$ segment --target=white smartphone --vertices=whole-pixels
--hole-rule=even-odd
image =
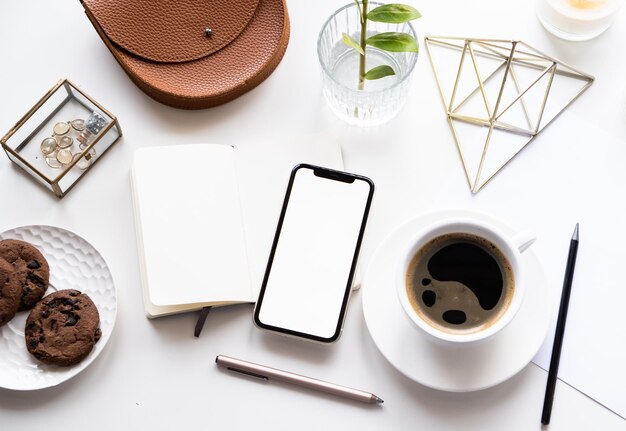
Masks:
[[[293,169],[291,174],[254,315],[254,321],[257,326],[264,329],[326,343],[333,342],[339,338],[344,320],[375,185],[369,178],[313,165],[301,164]]]

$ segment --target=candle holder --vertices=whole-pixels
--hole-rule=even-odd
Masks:
[[[64,197],[112,145],[123,135],[117,118],[67,79],[62,79],[36,103],[0,141],[9,159],[22,169],[38,182],[60,198]]]
[[[451,131],[457,146],[471,192],[477,193],[544,129],[549,125],[576,99],[592,85],[594,77],[547,55],[521,41],[426,36],[425,43]]]
[[[545,29],[559,38],[570,41],[585,41],[596,37],[602,34],[611,26],[625,0],[538,0],[536,10],[538,19]]]

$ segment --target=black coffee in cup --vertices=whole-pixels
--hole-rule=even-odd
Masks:
[[[480,332],[498,321],[510,305],[515,287],[511,265],[505,255],[491,241],[476,235],[465,233],[451,233],[436,237],[428,242],[417,251],[409,263],[406,276],[406,287],[409,300],[415,312],[425,321],[435,328],[445,332],[459,334]]]

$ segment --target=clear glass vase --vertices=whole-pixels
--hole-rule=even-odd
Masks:
[[[323,71],[323,94],[329,106],[338,117],[350,124],[361,126],[378,125],[391,119],[399,112],[406,100],[410,86],[410,78],[418,56],[416,52],[389,52],[368,46],[366,50],[366,71],[383,64],[391,66],[397,74],[376,80],[366,80],[364,90],[358,90],[359,53],[342,43],[342,33],[346,33],[356,41],[360,40],[361,26],[359,12],[355,4],[351,3],[337,10],[325,23],[319,35],[317,47],[319,60]],[[411,23],[391,24],[367,21],[367,37],[384,32],[401,32],[411,34],[417,41],[417,36]],[[369,2],[368,11],[382,4],[381,3]]]

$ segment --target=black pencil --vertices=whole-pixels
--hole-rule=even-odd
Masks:
[[[569,252],[565,274],[559,311],[553,346],[551,359],[546,388],[541,421],[543,425],[548,425],[550,421],[556,382],[566,322],[569,302],[576,260],[579,240],[579,226],[577,222],[572,238],[571,237]]]

